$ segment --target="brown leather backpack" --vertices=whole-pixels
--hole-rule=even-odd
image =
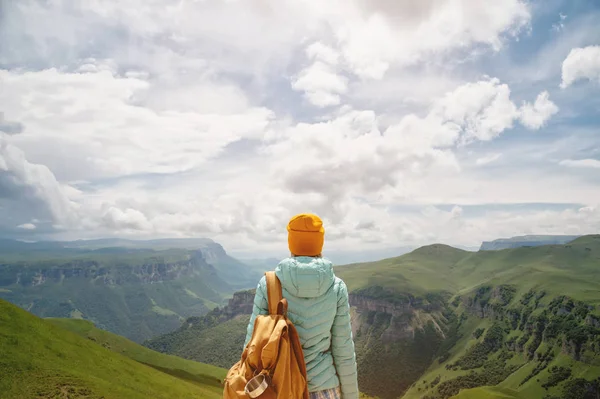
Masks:
[[[269,314],[256,316],[252,337],[244,349],[239,361],[229,370],[224,381],[223,399],[308,399],[308,392],[305,362],[298,334],[293,324],[287,317],[287,300],[282,297],[281,283],[273,271],[266,273]]]

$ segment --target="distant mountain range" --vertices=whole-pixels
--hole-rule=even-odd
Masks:
[[[173,238],[146,240],[137,240],[117,238],[109,238],[85,240],[63,241],[44,241],[28,242],[5,238],[0,240],[0,251],[11,251],[23,249],[38,251],[65,249],[71,249],[90,250],[115,247],[124,248],[153,249],[155,250],[177,248],[182,249],[195,249],[215,244],[213,240],[205,238]]]
[[[544,245],[551,245],[556,244],[561,245],[580,237],[579,235],[527,235],[523,236],[519,236],[508,238],[503,238],[492,241],[484,241],[479,250],[497,250],[522,247],[530,247]]]

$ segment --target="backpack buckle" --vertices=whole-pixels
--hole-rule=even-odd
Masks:
[[[259,374],[254,377],[248,381],[245,387],[245,392],[249,397],[254,399],[261,395],[267,390],[268,386],[267,378],[265,374]]]

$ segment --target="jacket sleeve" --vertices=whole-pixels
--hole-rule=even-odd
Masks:
[[[265,291],[266,287],[266,279],[263,275],[257,286],[254,300],[253,305],[253,311],[248,325],[245,339],[243,349],[246,347],[251,338],[253,332],[254,326],[254,321],[258,315],[268,315],[268,305],[266,293]]]
[[[337,311],[332,328],[332,353],[335,366],[340,382],[343,399],[357,399],[359,396],[357,377],[357,368],[354,344],[352,334],[350,319],[350,312],[347,287],[342,280],[338,293]]]

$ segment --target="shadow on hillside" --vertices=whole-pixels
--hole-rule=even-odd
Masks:
[[[165,368],[155,365],[150,364],[143,362],[138,362],[153,368],[166,374],[168,374],[180,379],[188,381],[199,385],[206,386],[223,387],[222,381],[217,378],[208,376],[202,375],[193,374],[183,370],[177,369],[173,369]]]

